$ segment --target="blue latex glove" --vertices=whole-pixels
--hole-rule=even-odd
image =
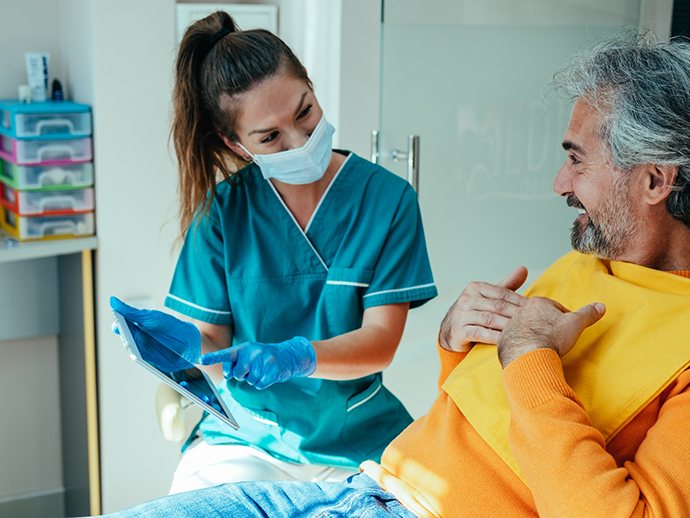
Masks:
[[[223,374],[226,379],[232,378],[245,381],[261,390],[275,383],[283,382],[293,377],[306,377],[314,373],[316,369],[316,357],[314,349],[310,341],[303,337],[298,337],[276,344],[267,344],[255,342],[247,342],[225,349],[206,354],[201,357],[201,364],[206,365],[223,363]]]
[[[155,364],[162,370],[166,372],[175,372],[195,367],[193,363],[198,363],[201,355],[201,335],[197,327],[190,323],[178,319],[166,313],[155,310],[147,310],[134,308],[124,303],[115,297],[110,297],[111,308],[121,314],[127,322],[133,337],[144,359]],[[113,331],[119,335],[119,330],[114,322]]]

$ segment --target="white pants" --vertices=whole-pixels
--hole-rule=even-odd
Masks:
[[[343,481],[357,472],[319,465],[294,463],[279,460],[267,454],[247,446],[237,445],[210,445],[203,441],[198,441],[196,445],[191,446],[183,455],[175,472],[170,494],[206,488],[230,482],[269,480],[280,481]]]

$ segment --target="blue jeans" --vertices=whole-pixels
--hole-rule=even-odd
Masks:
[[[115,518],[144,517],[148,518],[167,517],[248,517],[267,518],[309,517],[408,518],[417,518],[390,493],[385,491],[367,475],[357,474],[342,482],[248,482],[222,485],[207,489],[176,494],[148,502],[109,516]]]

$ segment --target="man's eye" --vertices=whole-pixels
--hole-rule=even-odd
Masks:
[[[575,156],[571,155],[569,155],[569,157],[571,161],[572,164],[579,164],[580,162]]]
[[[305,109],[301,111],[297,118],[298,120],[303,118],[307,116],[309,113],[312,107],[312,106],[310,103]]]
[[[273,132],[260,141],[262,142],[260,143],[268,143],[276,139],[278,135],[278,132]]]

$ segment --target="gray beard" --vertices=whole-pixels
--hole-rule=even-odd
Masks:
[[[594,214],[599,222],[595,224],[592,220],[592,214],[588,214],[589,220],[585,229],[578,219],[574,222],[571,232],[571,243],[573,248],[582,253],[591,254],[603,259],[615,260],[620,257],[625,248],[636,232],[635,218],[630,205],[627,187],[630,176],[623,172],[617,172],[614,177],[614,182],[606,204],[600,212]]]

